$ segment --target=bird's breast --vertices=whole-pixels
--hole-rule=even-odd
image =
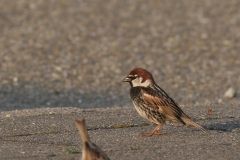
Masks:
[[[146,113],[146,107],[144,105],[145,103],[142,97],[141,87],[132,87],[130,90],[130,95],[133,103],[136,109],[140,116],[141,116],[148,119],[148,117]]]
[[[130,89],[130,93],[132,100],[132,101],[136,109],[140,116],[149,120],[155,123],[160,124],[164,122],[165,117],[166,116],[161,113],[155,108],[150,104],[146,102],[145,101],[143,97],[143,93],[141,87],[133,87]]]

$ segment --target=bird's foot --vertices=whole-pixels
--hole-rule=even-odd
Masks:
[[[165,134],[161,132],[156,132],[154,133],[144,133],[137,135],[139,136],[144,137],[157,136]]]

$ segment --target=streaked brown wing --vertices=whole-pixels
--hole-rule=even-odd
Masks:
[[[181,122],[185,124],[180,117],[184,114],[180,107],[164,92],[162,95],[160,91],[157,91],[151,88],[142,88],[142,92],[143,94],[144,100],[152,106],[157,109],[162,113],[166,115],[167,117],[171,117],[173,119],[177,119]]]

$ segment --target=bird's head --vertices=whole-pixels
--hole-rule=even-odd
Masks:
[[[121,81],[125,82],[129,82],[132,88],[133,87],[150,87],[154,85],[154,80],[151,73],[144,69],[140,68],[136,68],[134,69],[129,73],[127,77],[126,77]]]

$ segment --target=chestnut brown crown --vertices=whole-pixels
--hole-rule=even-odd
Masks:
[[[141,68],[136,68],[132,70],[128,75],[128,76],[123,79],[123,82],[129,82],[132,88],[133,87],[139,87],[137,86],[147,87],[152,86],[154,84],[154,80],[152,74],[146,70]]]

